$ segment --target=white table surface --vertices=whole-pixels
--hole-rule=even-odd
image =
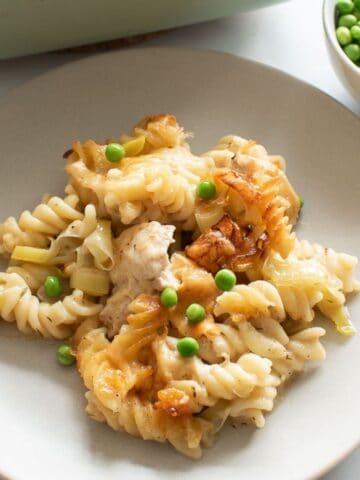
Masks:
[[[325,91],[360,116],[360,104],[350,96],[335,75],[327,55],[322,27],[321,12],[322,0],[293,0],[288,3],[253,12],[237,15],[230,18],[188,27],[165,33],[147,42],[146,45],[159,45],[163,46],[209,48],[231,53],[259,61],[274,66],[308,82]],[[0,63],[0,96],[29,79],[60,65],[86,56],[88,54],[63,52],[38,55],[24,58],[6,60]],[[340,465],[322,478],[322,480],[356,480],[360,478],[360,450],[358,449]]]

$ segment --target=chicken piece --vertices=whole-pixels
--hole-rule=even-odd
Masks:
[[[167,252],[170,245],[174,242],[173,238],[175,227],[171,225],[163,225],[155,221],[137,225],[125,230],[114,242],[115,264],[110,274],[111,279],[115,287],[113,292],[101,314],[101,319],[107,327],[109,336],[114,336],[119,330],[121,325],[125,322],[128,312],[128,305],[139,293],[152,293],[156,291],[160,291],[166,287],[177,288],[179,283],[172,273],[171,266]]]
[[[261,256],[265,249],[267,244],[267,236],[263,232],[258,238],[252,225],[240,226],[231,219],[229,215],[225,215],[218,223],[213,226],[206,232],[201,235],[190,245],[186,249],[186,255],[196,263],[211,273],[215,273],[220,269],[225,267],[237,272],[245,271],[248,265],[253,263]]]
[[[112,280],[115,286],[123,286],[125,282],[130,282],[131,289],[138,288],[144,293],[144,285],[149,284],[151,289],[160,290],[167,286],[177,286],[177,282],[171,273],[170,262],[167,253],[168,248],[174,241],[175,226],[171,225],[163,225],[158,222],[154,221],[153,222],[145,223],[134,226],[125,230],[114,242],[115,260],[115,265],[110,274]]]

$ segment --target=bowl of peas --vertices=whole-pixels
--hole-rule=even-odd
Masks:
[[[328,49],[332,63],[339,77],[354,96],[360,101],[360,0],[324,0],[323,7],[323,21],[327,42]]]

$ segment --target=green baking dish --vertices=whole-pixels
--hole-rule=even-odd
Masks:
[[[226,16],[236,12],[253,9],[281,2],[282,0],[126,0],[0,0],[0,58],[12,57],[82,45],[151,32]]]

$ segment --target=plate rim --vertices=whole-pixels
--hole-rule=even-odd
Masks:
[[[88,62],[101,57],[120,55],[123,53],[132,52],[157,50],[166,51],[185,52],[200,54],[216,55],[221,57],[226,56],[238,61],[248,63],[271,71],[274,73],[287,78],[296,83],[300,83],[303,87],[316,92],[335,103],[338,107],[351,116],[355,121],[360,122],[360,117],[344,104],[327,92],[316,85],[314,85],[309,82],[279,68],[263,62],[240,55],[228,52],[210,48],[192,47],[154,46],[151,45],[147,46],[146,45],[139,47],[137,46],[93,54],[80,58],[71,60],[67,62],[52,68],[35,76],[29,80],[10,88],[5,94],[0,96],[0,107],[4,107],[10,103],[10,97],[26,87],[30,86],[40,80],[42,80],[48,76],[56,75],[58,71],[69,69],[75,65]]]

